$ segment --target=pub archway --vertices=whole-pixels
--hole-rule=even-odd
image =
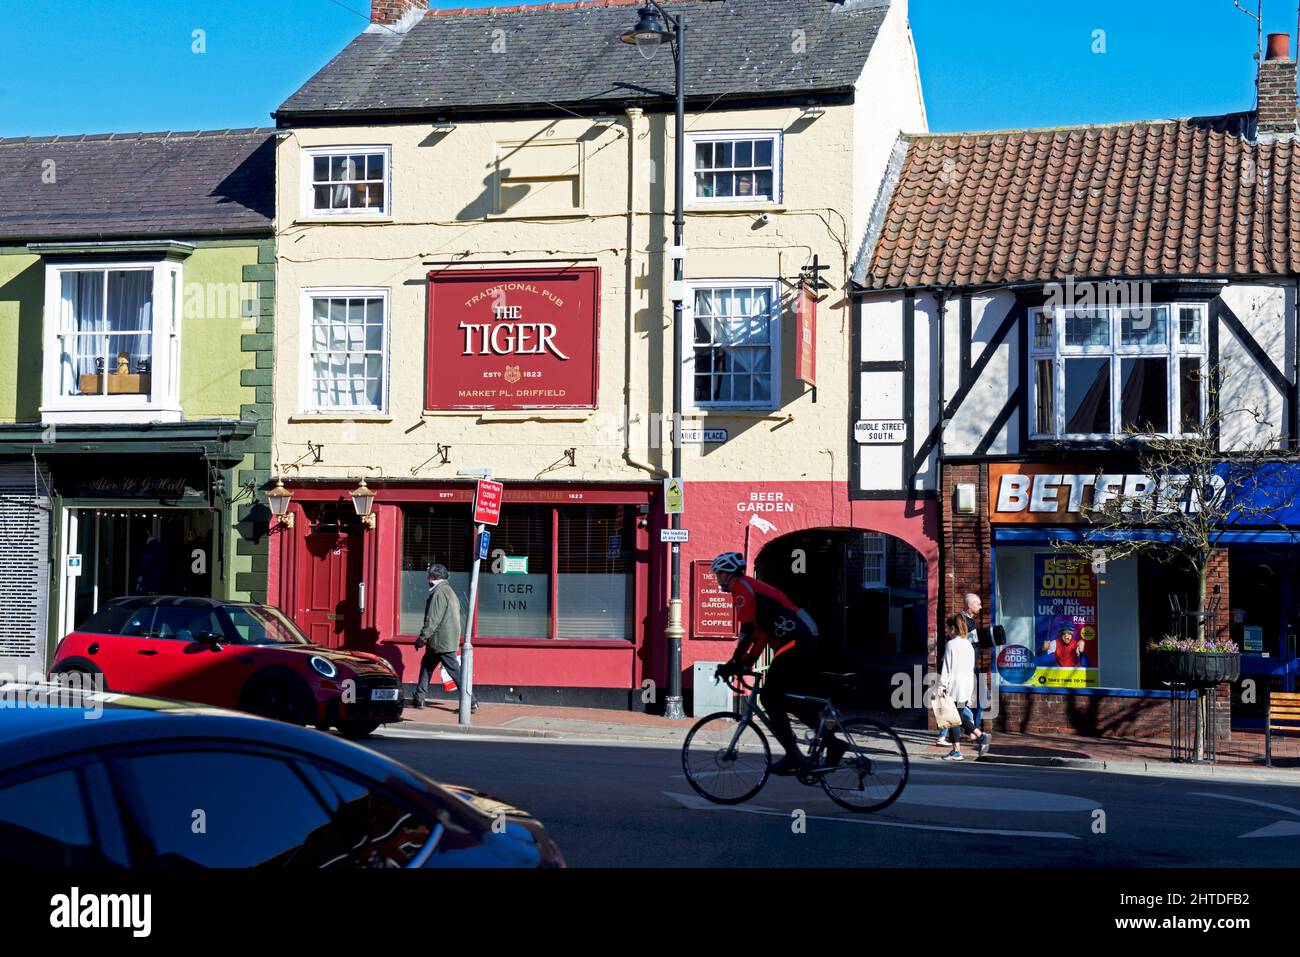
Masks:
[[[928,570],[922,554],[903,540],[888,534],[859,529],[819,528],[790,533],[768,542],[752,560],[755,577],[785,592],[791,600],[808,611],[817,624],[824,645],[838,666],[863,671],[906,658],[924,661],[928,628]]]

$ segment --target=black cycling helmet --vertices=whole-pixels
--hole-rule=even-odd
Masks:
[[[711,569],[714,573],[723,572],[731,574],[744,573],[746,566],[744,555],[738,552],[731,551],[720,554],[712,562]]]

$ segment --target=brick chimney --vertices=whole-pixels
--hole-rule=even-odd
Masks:
[[[1290,35],[1286,33],[1269,33],[1266,59],[1259,65],[1257,118],[1259,133],[1283,134],[1296,132],[1298,91],[1297,86],[1297,63],[1290,55]]]
[[[426,14],[429,9],[429,0],[371,0],[371,23],[389,25],[402,23],[409,18],[413,20]]]

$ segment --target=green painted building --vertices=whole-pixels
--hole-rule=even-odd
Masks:
[[[270,129],[0,140],[0,300],[0,674],[43,673],[59,638],[115,596],[157,593],[265,599],[269,515],[263,491],[271,466],[274,269],[274,140]]]

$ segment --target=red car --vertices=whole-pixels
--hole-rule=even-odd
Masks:
[[[233,708],[294,723],[338,728],[346,737],[364,737],[386,722],[399,721],[402,713],[401,685],[393,667],[377,655],[314,645],[281,611],[266,605],[204,598],[145,596],[113,599],[58,644],[51,675],[99,676],[107,690],[180,699]]]

